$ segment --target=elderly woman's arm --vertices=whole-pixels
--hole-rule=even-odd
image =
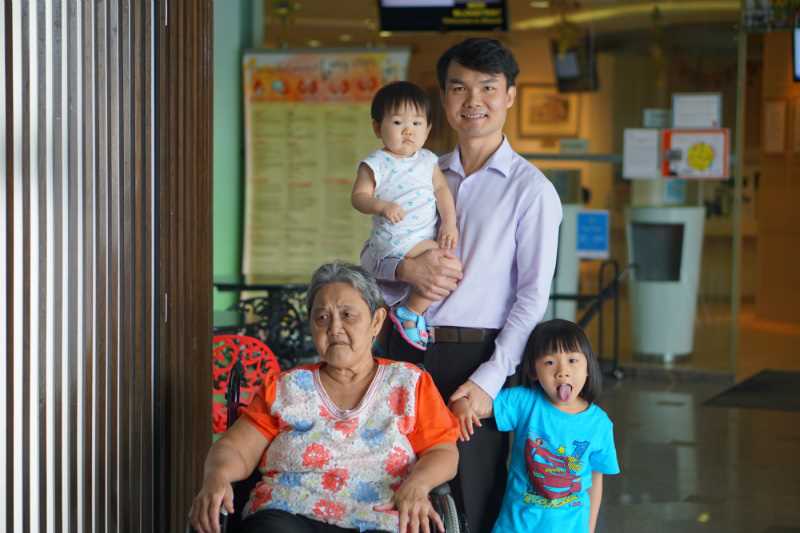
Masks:
[[[428,517],[437,523],[440,531],[444,531],[444,526],[441,519],[433,509],[428,496],[431,490],[437,486],[452,479],[457,474],[458,452],[455,443],[443,443],[431,447],[420,455],[409,476],[395,493],[394,500],[395,506],[399,513],[399,529],[400,533],[411,532],[429,532]]]
[[[269,442],[265,436],[249,422],[240,418],[211,448],[205,462],[203,485],[200,491],[194,499],[190,513],[190,523],[199,533],[219,533],[219,515],[222,504],[229,512],[233,512],[233,495],[231,483],[248,477],[252,473]]]

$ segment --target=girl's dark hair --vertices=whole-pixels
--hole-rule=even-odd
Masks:
[[[532,332],[526,347],[524,359],[526,373],[532,377],[535,375],[535,361],[545,356],[560,353],[578,352],[585,355],[587,362],[587,381],[579,395],[589,403],[593,403],[600,394],[602,387],[602,377],[598,361],[584,332],[578,325],[570,321],[561,319],[553,319],[538,324]]]
[[[453,61],[469,69],[486,74],[504,74],[508,88],[514,86],[516,78],[519,72],[519,67],[512,52],[498,40],[489,38],[469,38],[447,50],[439,59],[437,63],[437,78],[441,90],[445,89],[448,68]]]
[[[401,108],[407,105],[416,108],[425,115],[429,125],[431,122],[431,106],[429,97],[420,87],[412,83],[405,81],[397,81],[388,84],[379,89],[373,97],[371,108],[371,116],[374,121],[381,122],[385,114]]]

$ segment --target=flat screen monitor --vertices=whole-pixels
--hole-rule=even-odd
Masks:
[[[591,37],[586,37],[576,46],[568,48],[562,52],[557,41],[551,41],[552,58],[556,82],[559,92],[570,92],[593,91],[598,88],[598,83],[594,42]]]
[[[463,1],[449,0],[379,0],[380,30],[401,32],[408,31],[488,31],[507,30],[507,17],[506,0]]]
[[[800,81],[800,27],[796,26],[793,29],[793,37],[792,41],[793,51],[793,77],[795,82]]]

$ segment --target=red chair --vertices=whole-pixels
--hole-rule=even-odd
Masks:
[[[227,428],[229,419],[236,419],[229,416],[229,411],[236,412],[239,406],[248,405],[255,393],[269,375],[279,373],[280,369],[277,358],[267,345],[255,338],[241,335],[219,335],[213,337],[212,348],[212,389],[213,399],[212,418],[214,434],[222,434]],[[236,390],[230,390],[229,385],[231,375],[235,372],[240,372],[241,379]]]

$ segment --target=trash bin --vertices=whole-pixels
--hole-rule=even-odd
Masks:
[[[626,227],[629,259],[634,266],[630,278],[630,301],[632,336],[632,348],[635,358],[668,362],[690,355],[693,350],[694,331],[705,213],[704,207],[639,207],[626,210]]]

